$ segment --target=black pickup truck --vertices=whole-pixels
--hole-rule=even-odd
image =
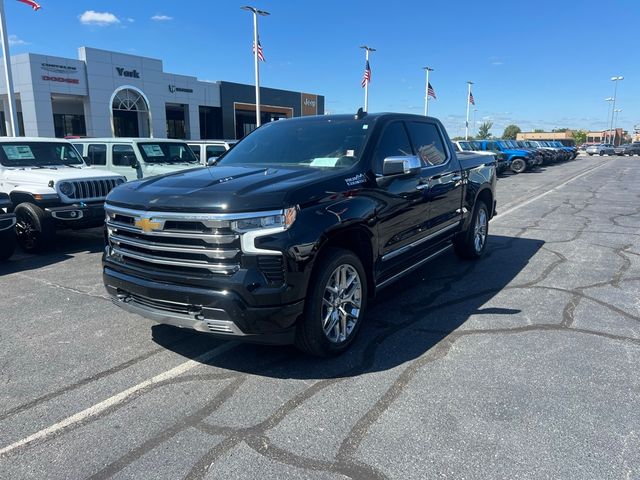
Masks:
[[[215,166],[188,170],[126,184],[111,191],[106,202],[107,243],[103,258],[103,280],[116,305],[162,323],[249,341],[295,345],[311,354],[326,356],[340,353],[350,345],[363,322],[366,302],[379,290],[452,247],[463,258],[478,258],[485,249],[489,221],[495,212],[496,169],[494,156],[456,153],[441,123],[434,118],[405,114],[367,114],[360,111],[355,115],[334,115],[291,119],[269,123],[254,131],[221,157]]]

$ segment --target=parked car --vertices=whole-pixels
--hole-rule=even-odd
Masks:
[[[614,148],[615,153],[622,156],[627,155],[631,156],[634,155],[640,155],[640,143],[625,144],[615,147]]]
[[[492,140],[479,140],[480,144],[482,150],[491,151],[499,151],[503,153],[507,156],[507,160],[510,164],[511,171],[515,173],[521,173],[536,166],[537,162],[531,151],[520,148],[512,148],[507,142],[502,140],[498,141]]]
[[[458,147],[456,151],[466,151],[486,155],[491,155],[495,157],[497,173],[501,173],[510,168],[510,162],[508,159],[506,154],[498,150],[483,150],[480,141],[457,141],[453,144]]]
[[[16,229],[18,243],[26,252],[34,252],[48,247],[53,243],[56,229],[81,229],[104,225],[104,200],[112,188],[125,182],[125,178],[110,172],[87,167],[75,148],[67,141],[55,139],[16,137],[0,137],[0,192],[8,194],[13,204],[17,222]]]
[[[597,144],[589,146],[586,150],[586,153],[590,156],[597,154],[601,156],[606,155],[615,155],[615,150],[613,144]]]
[[[4,261],[11,257],[14,252],[16,245],[15,228],[16,219],[10,197],[5,193],[0,193],[0,261]]]
[[[558,162],[565,161],[569,159],[568,153],[564,150],[558,147],[553,146],[546,141],[538,140],[530,141],[529,140],[529,144],[538,148],[546,150],[552,154],[554,162]]]
[[[103,258],[103,277],[106,289],[118,306],[156,321],[229,338],[268,343],[293,343],[309,354],[325,356],[341,353],[350,346],[363,322],[368,299],[383,288],[451,248],[462,258],[479,258],[487,243],[488,223],[495,211],[496,170],[494,162],[487,164],[485,156],[469,153],[456,154],[442,124],[434,118],[405,114],[367,114],[360,111],[355,115],[333,115],[295,118],[265,124],[241,140],[215,166],[123,185],[110,193],[106,204],[108,241]]]
[[[198,167],[199,162],[185,141],[178,140],[147,138],[119,138],[85,138],[73,142],[89,165],[105,169],[123,176],[129,181],[172,172]]]
[[[230,149],[238,141],[234,140],[200,140],[196,141],[188,141],[188,145],[192,150],[194,154],[201,164],[206,165],[213,163],[224,153]]]
[[[538,153],[541,159],[541,165],[548,165],[553,163],[557,161],[557,155],[553,152],[549,150],[544,148],[540,148],[539,146],[534,144],[530,141],[516,141],[517,145],[521,148],[524,148],[532,150]]]

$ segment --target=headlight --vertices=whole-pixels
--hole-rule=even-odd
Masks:
[[[74,187],[72,183],[68,182],[61,182],[58,187],[59,191],[64,195],[68,197],[72,195],[74,192]]]
[[[256,213],[256,217],[247,218],[234,221],[232,225],[233,230],[240,233],[250,231],[263,229],[280,228],[283,230],[289,229],[295,221],[297,214],[297,207],[291,207],[276,215],[263,216],[259,216],[259,213]]]

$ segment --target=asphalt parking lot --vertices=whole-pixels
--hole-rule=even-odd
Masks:
[[[463,262],[448,253],[387,289],[370,306],[358,340],[350,352],[331,361],[308,358],[290,348],[277,348],[225,342],[165,326],[126,313],[111,304],[101,286],[101,231],[60,234],[57,251],[40,257],[18,253],[0,272],[0,478],[188,478],[267,478],[636,479],[640,471],[640,157],[580,157],[573,161],[498,180],[498,216],[491,223],[487,255],[479,262]]]

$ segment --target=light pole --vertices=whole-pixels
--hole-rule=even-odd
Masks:
[[[614,111],[615,115],[615,119],[613,127],[614,137],[614,144],[615,142],[615,137],[617,132],[618,116],[620,111],[621,113],[622,109],[615,109]]]
[[[465,132],[465,140],[468,140],[469,126],[469,117],[470,107],[471,89],[471,85],[474,83],[470,81],[467,81],[468,86],[467,105],[466,113]]]
[[[617,91],[617,87],[618,81],[624,80],[624,76],[613,76],[615,77],[611,77],[611,81],[613,81],[615,86],[614,87],[614,91],[613,102],[612,109],[613,107],[611,118],[611,130],[613,127],[613,119],[615,108],[616,99]],[[615,136],[612,143],[615,145]]]
[[[476,108],[474,108],[473,111],[473,121],[472,136],[477,127],[476,116],[476,112],[479,110]]]
[[[365,67],[367,71],[368,69],[368,74],[369,78],[364,79],[365,96],[364,101],[364,111],[368,113],[368,88],[370,81],[371,72],[369,62],[369,56],[370,52],[376,51],[377,49],[364,45],[359,47],[365,50],[365,62],[366,60]]]
[[[244,6],[240,9],[252,12],[253,16],[254,44],[253,42],[254,57],[255,79],[256,103],[256,127],[260,127],[261,123],[260,98],[259,75],[258,39],[258,16],[265,16],[270,15],[270,13],[251,6]]]
[[[604,133],[603,140],[602,138],[602,143],[606,143],[607,135],[610,113],[611,106],[611,102],[613,102],[613,97],[609,97],[604,100],[608,102],[607,113],[607,117],[605,129],[603,133]]]
[[[426,116],[428,115],[428,111],[429,91],[429,76],[433,69],[427,66],[426,66],[422,68],[424,69],[426,73],[425,97],[424,114]]]

